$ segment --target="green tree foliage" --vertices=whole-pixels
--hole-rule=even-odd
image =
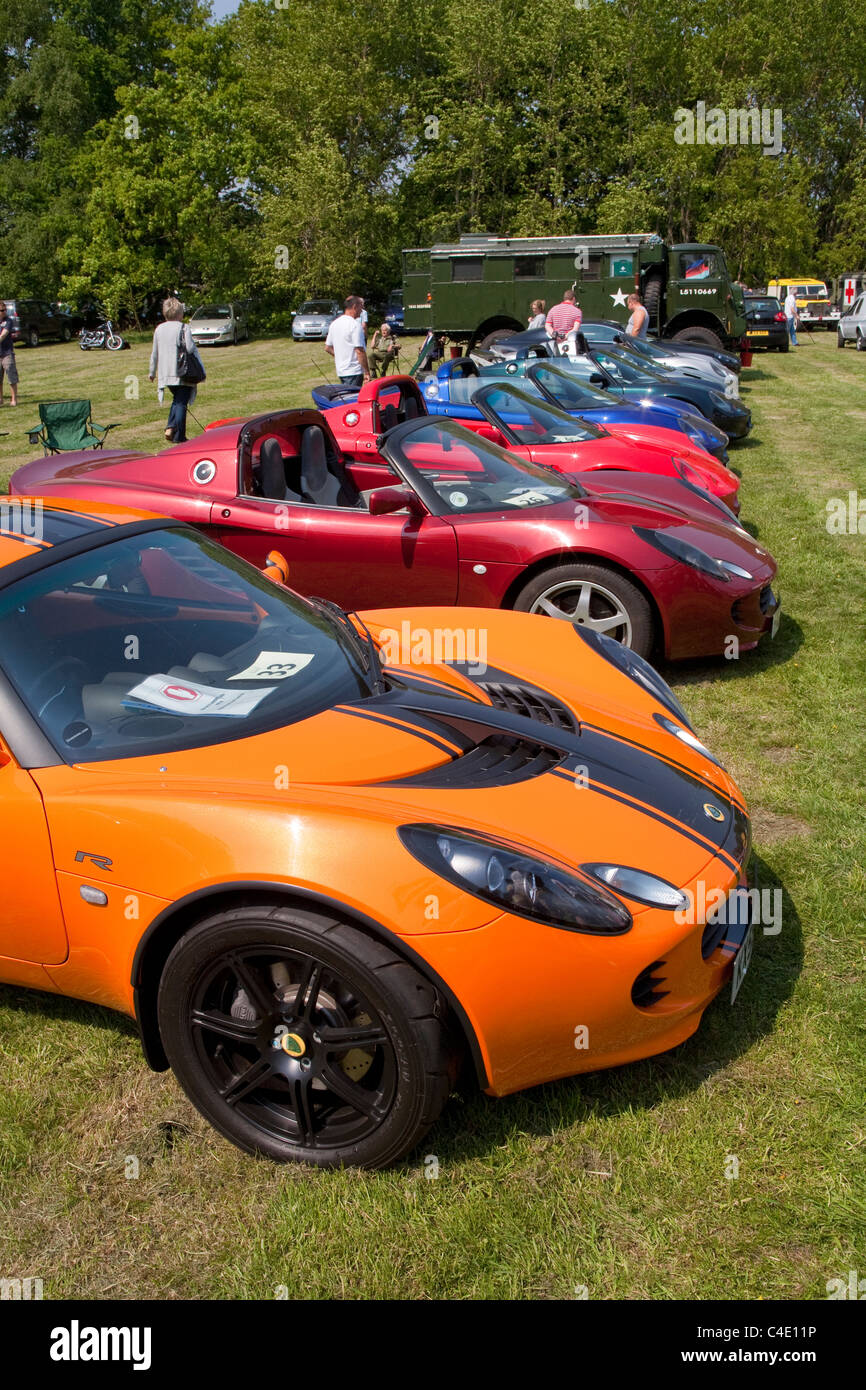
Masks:
[[[203,0],[8,0],[0,16],[0,269],[5,293],[40,293],[96,291],[111,307],[134,306],[148,290],[255,295],[286,311],[299,294],[386,291],[399,277],[399,249],[480,230],[516,234],[655,230],[668,239],[719,240],[738,274],[757,281],[774,272],[836,273],[866,265],[866,35],[862,0],[590,0],[393,0],[242,0],[237,15],[209,24]],[[706,107],[779,109],[784,124],[781,152],[769,155],[753,144],[677,144],[675,111]]]

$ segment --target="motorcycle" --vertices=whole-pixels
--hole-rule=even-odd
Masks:
[[[107,319],[95,329],[82,328],[79,335],[79,345],[82,351],[87,351],[93,348],[101,348],[113,351],[121,350],[130,346],[128,342],[118,333],[114,329],[111,320]]]

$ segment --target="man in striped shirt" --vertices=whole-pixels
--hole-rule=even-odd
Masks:
[[[580,327],[582,320],[582,312],[577,304],[573,290],[566,290],[560,303],[553,306],[548,313],[545,324],[548,335],[555,344],[563,344],[569,332]]]

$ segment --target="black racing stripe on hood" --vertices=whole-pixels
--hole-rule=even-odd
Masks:
[[[375,722],[394,731],[416,735],[452,758],[471,747],[471,741],[453,733],[450,728],[437,729],[435,721],[419,717],[414,711],[406,712],[401,707],[390,710],[361,709],[349,704],[334,706],[336,712]]]
[[[116,523],[90,514],[79,512],[69,512],[44,507],[41,514],[43,538],[48,545],[55,545],[85,535],[91,532],[114,527]]]
[[[632,799],[596,777],[590,771],[588,781],[589,788],[596,793],[607,797],[673,831],[696,845],[710,856],[713,852],[731,868],[737,870],[740,865],[721,848],[714,846],[713,843],[694,833],[685,825],[655,809]],[[550,774],[566,781],[572,786],[576,785],[574,770],[556,769]]]
[[[608,786],[652,807],[699,835],[720,851],[728,838],[733,810],[729,796],[714,789],[710,796],[706,786],[689,772],[672,766],[650,753],[618,742],[586,727],[581,734],[581,750],[576,759],[588,768],[589,776]],[[715,821],[706,814],[703,806],[710,800],[723,811],[723,820]]]
[[[705,774],[694,772],[676,759],[657,750],[652,750],[651,756],[670,765],[686,775],[700,781],[713,795],[730,804],[745,815],[745,804],[736,797],[717,786],[709,772]],[[642,744],[621,734],[612,732],[595,725],[583,724],[582,728],[590,731],[602,738],[622,743],[642,753],[650,752]]]
[[[394,678],[409,688],[429,691],[454,697],[475,700],[478,698],[469,692],[436,678],[400,667],[388,666],[387,670],[389,678]],[[455,664],[453,669],[459,669]]]

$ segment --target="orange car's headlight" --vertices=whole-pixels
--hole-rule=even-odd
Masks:
[[[405,847],[432,872],[506,911],[565,930],[607,935],[621,934],[629,930],[633,920],[627,908],[601,884],[588,881],[554,863],[523,852],[507,843],[455,828],[426,824],[401,826],[398,832]]]

